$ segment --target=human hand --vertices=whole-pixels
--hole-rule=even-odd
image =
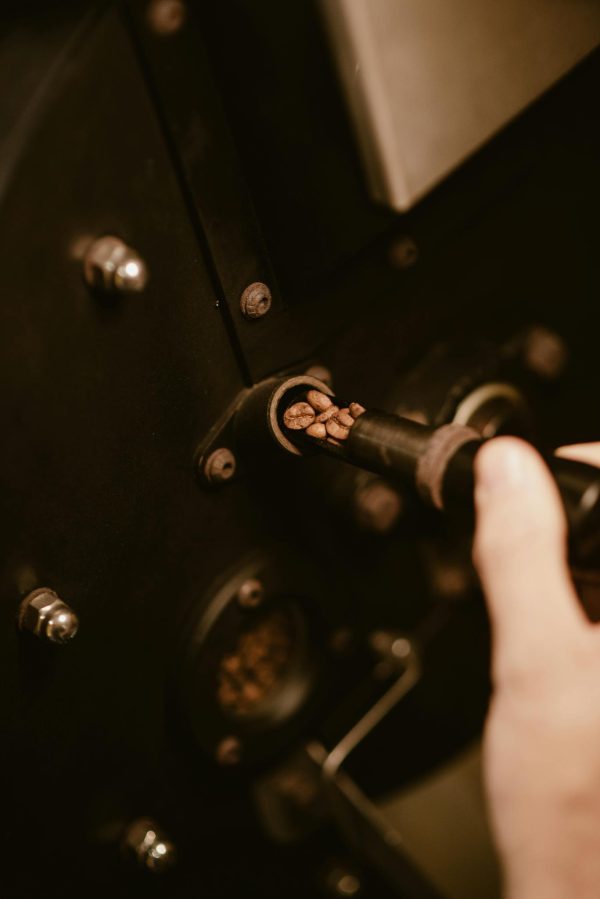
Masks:
[[[493,827],[505,874],[505,894],[508,899],[598,899],[600,895],[600,629],[586,619],[568,572],[566,545],[566,524],[558,490],[545,465],[533,448],[517,438],[503,437],[487,442],[476,456],[476,512],[478,517],[473,554],[490,611],[493,635],[492,673],[494,688],[484,739],[484,771]],[[564,448],[559,454],[600,466],[600,443]]]

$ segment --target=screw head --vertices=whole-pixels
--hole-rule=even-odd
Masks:
[[[88,247],[83,260],[83,267],[84,277],[88,285],[94,289],[109,293],[139,293],[145,288],[148,278],[147,268],[143,260],[134,249],[128,246],[119,238],[112,236],[104,236],[96,240]]]
[[[240,587],[237,594],[237,599],[239,604],[242,608],[251,609],[258,607],[263,602],[264,596],[264,589],[262,584],[258,579],[250,578],[245,581]]]
[[[40,588],[27,595],[20,604],[18,615],[18,625],[21,630],[26,630],[43,639],[47,639],[55,643],[63,644],[68,642],[76,635],[79,625],[78,617],[72,609],[58,597],[56,593],[48,588]]]
[[[234,476],[236,468],[236,460],[234,454],[227,448],[223,447],[215,450],[210,454],[204,463],[203,469],[204,477],[209,483],[214,485],[221,484],[229,480]]]
[[[261,282],[254,282],[244,290],[240,299],[240,306],[242,313],[246,319],[251,320],[261,318],[270,310],[272,303],[272,297],[271,292],[267,285]]]
[[[233,735],[226,737],[218,744],[215,755],[217,761],[220,765],[229,766],[234,766],[240,763],[242,756],[242,745],[239,739]]]

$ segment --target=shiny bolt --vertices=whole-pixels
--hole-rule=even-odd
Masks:
[[[206,460],[203,467],[204,478],[211,484],[221,484],[229,480],[234,476],[236,469],[236,462],[235,457],[231,451],[227,448],[218,448],[211,453]]]
[[[176,860],[176,851],[172,842],[168,840],[151,819],[139,818],[129,825],[123,839],[124,848],[132,853],[141,867],[153,873],[161,873],[171,868]]]
[[[241,607],[247,609],[252,609],[257,607],[263,602],[264,596],[264,589],[262,583],[257,579],[251,578],[243,582],[238,591],[237,596],[238,603]]]
[[[256,282],[249,285],[243,292],[240,301],[241,311],[245,318],[251,320],[261,318],[270,310],[272,302],[272,296],[268,286],[260,282]]]
[[[390,262],[393,267],[404,270],[414,266],[418,260],[419,253],[417,245],[413,238],[407,235],[404,235],[393,242],[390,248],[389,255]]]
[[[160,36],[169,36],[179,31],[186,19],[186,7],[182,0],[152,0],[148,7],[147,14],[147,21],[153,31]]]
[[[228,736],[218,744],[215,755],[217,761],[220,765],[227,766],[234,766],[240,763],[242,756],[242,746],[240,740],[234,736]]]
[[[139,293],[145,288],[148,278],[146,265],[137,252],[115,236],[106,236],[97,239],[88,247],[83,260],[83,269],[85,281],[91,288],[108,293]]]
[[[40,638],[49,640],[54,643],[65,644],[76,635],[79,624],[77,616],[73,610],[57,596],[55,592],[47,588],[40,588],[27,595],[21,603],[18,614],[18,624],[20,629],[29,631]]]
[[[398,492],[382,480],[373,479],[359,486],[355,494],[354,502],[356,520],[360,527],[377,534],[386,534],[391,531],[401,516],[403,506],[402,499]]]

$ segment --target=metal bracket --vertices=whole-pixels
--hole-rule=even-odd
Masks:
[[[396,887],[402,891],[402,895],[414,899],[441,899],[440,894],[429,883],[404,852],[402,836],[380,812],[376,805],[344,769],[351,755],[412,690],[421,678],[421,666],[418,652],[409,639],[402,635],[387,635],[388,643],[383,664],[393,664],[400,672],[398,677],[388,689],[338,743],[334,748],[328,751],[321,743],[311,742],[306,748],[307,754],[318,767],[334,815],[353,846]]]

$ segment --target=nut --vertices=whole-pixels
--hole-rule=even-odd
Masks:
[[[222,447],[213,451],[206,460],[203,467],[204,478],[211,484],[220,484],[229,480],[234,476],[236,468],[236,462],[235,457],[229,448]]]
[[[237,599],[240,606],[244,608],[255,608],[261,604],[264,598],[264,589],[262,584],[258,579],[250,578],[243,583],[240,587],[237,594]]]
[[[240,299],[240,308],[245,318],[251,320],[263,317],[270,310],[272,302],[272,296],[268,286],[261,282],[254,282],[244,290]]]
[[[284,423],[286,427],[292,430],[303,430],[310,426],[315,420],[315,411],[307,402],[298,402],[289,407],[284,414]]]
[[[307,400],[314,410],[320,413],[325,411],[333,405],[331,398],[325,394],[318,390],[310,390],[307,394]]]
[[[21,630],[28,630],[36,636],[47,639],[52,642],[62,644],[66,643],[76,635],[79,624],[77,616],[73,610],[58,597],[56,593],[48,588],[41,588],[34,591],[24,598],[20,606],[18,614],[18,624]]]

